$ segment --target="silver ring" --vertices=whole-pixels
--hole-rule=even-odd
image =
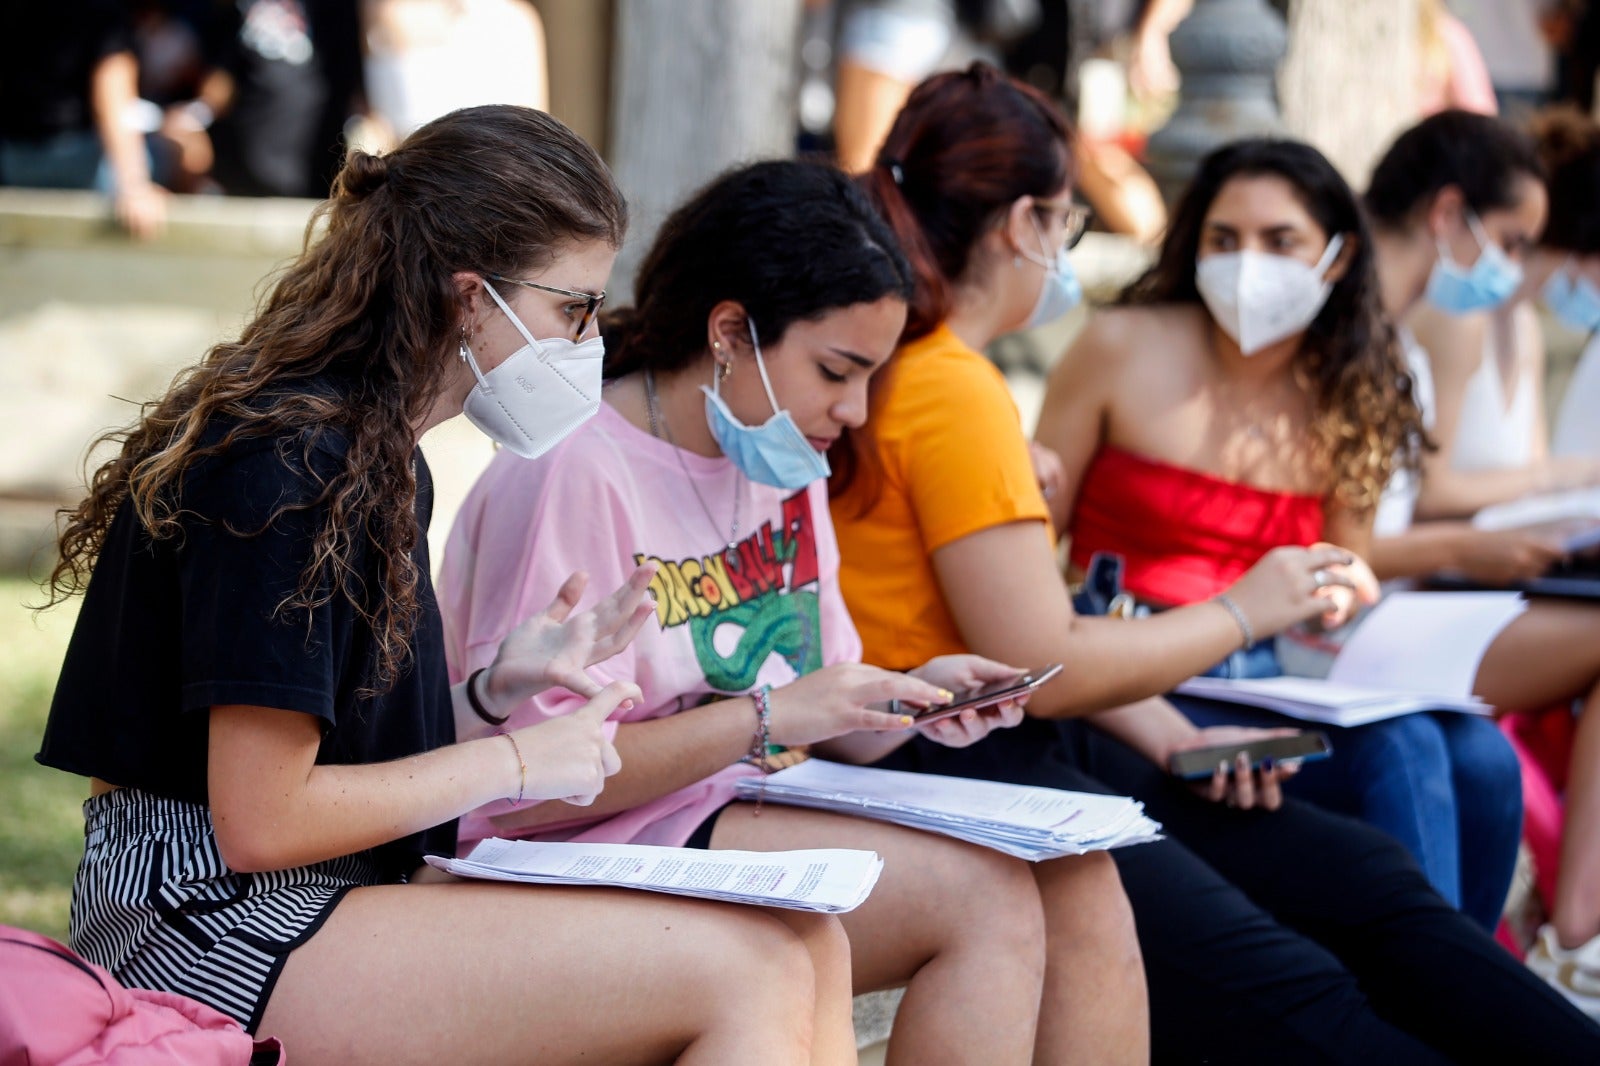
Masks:
[[[1315,583],[1315,587],[1319,589],[1334,583],[1334,577],[1328,570],[1320,568],[1315,570],[1312,576]]]

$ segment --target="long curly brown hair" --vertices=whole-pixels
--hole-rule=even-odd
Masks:
[[[459,110],[425,125],[383,158],[354,151],[308,226],[303,252],[278,278],[240,339],[214,346],[199,364],[180,373],[162,398],[145,403],[133,425],[101,437],[119,450],[90,476],[88,496],[75,508],[63,509],[58,562],[48,580],[51,605],[85,589],[114,518],[126,501],[152,540],[181,534],[183,477],[197,462],[245,441],[272,437],[286,457],[337,434],[345,465],[322,483],[316,500],[279,507],[266,525],[287,511],[326,506],[327,514],[295,593],[279,604],[279,612],[307,612],[342,594],[372,629],[377,651],[364,691],[369,695],[388,688],[403,669],[418,616],[416,476],[412,463],[417,431],[447,383],[464,314],[453,276],[458,272],[515,274],[543,268],[573,243],[602,240],[619,247],[626,227],[626,204],[595,150],[556,120],[530,108],[491,106]],[[356,563],[367,552],[375,559],[381,590],[372,596]]]
[[[1194,278],[1205,216],[1226,182],[1238,177],[1268,175],[1283,178],[1326,234],[1345,234],[1349,265],[1310,326],[1294,359],[1293,373],[1312,398],[1314,410],[1310,436],[1313,460],[1326,474],[1326,496],[1363,517],[1374,512],[1387,482],[1397,470],[1414,468],[1428,442],[1412,379],[1392,326],[1381,305],[1371,231],[1354,193],[1328,160],[1309,144],[1274,138],[1253,138],[1225,145],[1206,157],[1176,206],[1155,265],[1120,295],[1123,305],[1202,303]]]

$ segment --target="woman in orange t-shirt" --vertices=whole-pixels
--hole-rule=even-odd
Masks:
[[[958,752],[911,741],[889,759],[898,768],[1133,795],[1167,828],[1167,840],[1112,852],[1137,921],[1150,991],[1152,1055],[1156,1061],[1437,1061],[1483,1057],[1592,1059],[1600,1032],[1438,896],[1399,844],[1366,825],[1281,796],[1284,768],[1218,773],[1196,793],[1162,769],[1171,753],[1261,734],[1234,728],[1200,731],[1158,695],[1237,649],[1246,630],[1261,636],[1337,608],[1329,594],[1350,595],[1336,572],[1350,557],[1339,548],[1277,548],[1213,599],[1132,621],[1077,616],[1057,569],[1047,513],[1013,401],[981,350],[1002,334],[1053,318],[1077,301],[1076,281],[1062,251],[1083,226],[1073,201],[1066,122],[1044,96],[980,64],[963,73],[934,76],[913,92],[864,183],[900,237],[918,278],[902,346],[878,378],[866,428],[835,447],[832,508],[842,556],[841,586],[871,663],[895,668],[939,652],[969,650],[1037,668],[1059,659],[1067,670],[1031,698],[1026,722]]]

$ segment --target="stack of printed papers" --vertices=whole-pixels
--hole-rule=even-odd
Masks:
[[[841,849],[754,852],[661,847],[646,845],[519,841],[492,838],[481,841],[465,859],[427,856],[428,864],[459,877],[538,884],[624,887],[724,901],[830,913],[850,912],[867,899],[882,872],[883,861],[875,852]]]
[[[1144,815],[1142,805],[1132,799],[978,780],[850,766],[814,758],[762,778],[742,778],[737,785],[741,798],[827,810],[903,825],[964,840],[1033,861],[1160,840],[1160,825]]]

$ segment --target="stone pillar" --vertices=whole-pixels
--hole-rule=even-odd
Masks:
[[[1417,120],[1419,57],[1417,0],[1292,0],[1289,11],[1289,47],[1279,80],[1285,123],[1292,134],[1320,148],[1357,191],[1364,189],[1374,166],[1396,135]]]
[[[1196,0],[1192,11],[1170,37],[1170,51],[1182,78],[1178,106],[1166,124],[1148,138],[1146,164],[1170,206],[1186,184],[1201,158],[1220,145],[1244,136],[1283,133],[1274,87],[1277,68],[1287,49],[1287,32],[1283,18],[1264,0]]]
[[[707,180],[738,162],[793,155],[798,131],[797,90],[801,0],[616,0],[609,161],[631,208],[629,235],[606,288],[618,307],[630,301],[634,273],[664,216]]]

